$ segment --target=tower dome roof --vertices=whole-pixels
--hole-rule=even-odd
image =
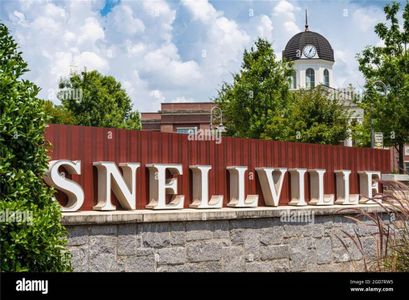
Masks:
[[[298,33],[291,38],[288,42],[283,53],[283,58],[286,58],[288,60],[297,60],[301,58],[297,54],[297,50],[302,51],[306,45],[310,44],[316,47],[319,58],[325,60],[334,61],[334,52],[328,40],[320,34],[312,31],[308,31],[308,26],[306,26],[306,31]]]

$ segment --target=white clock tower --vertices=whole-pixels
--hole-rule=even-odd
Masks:
[[[334,52],[330,44],[327,39],[318,33],[309,31],[308,21],[306,12],[305,30],[292,37],[287,44],[283,53],[283,58],[294,62],[295,73],[291,80],[291,89],[312,88],[316,87],[318,85],[324,85],[329,87],[333,87],[333,76],[332,69],[334,62]]]

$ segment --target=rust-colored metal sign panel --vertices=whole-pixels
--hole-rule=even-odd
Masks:
[[[335,170],[350,170],[350,194],[359,194],[360,185],[358,171],[370,170],[385,173],[391,173],[391,157],[388,150],[273,141],[223,137],[221,141],[190,140],[188,135],[169,133],[148,132],[131,130],[59,125],[50,125],[46,131],[46,138],[50,143],[50,160],[62,160],[81,161],[81,175],[65,175],[80,185],[84,192],[84,203],[79,210],[92,210],[97,203],[98,181],[97,169],[92,163],[104,161],[117,163],[132,162],[141,164],[136,173],[136,209],[145,209],[149,201],[149,171],[148,164],[181,164],[183,172],[177,179],[177,192],[184,195],[184,207],[188,207],[192,203],[193,187],[191,165],[206,165],[211,166],[208,179],[209,195],[223,195],[223,206],[226,206],[230,198],[230,173],[227,168],[233,166],[246,166],[244,189],[246,195],[259,195],[258,206],[265,205],[259,177],[256,168],[325,169],[324,180],[324,194],[336,194]],[[290,171],[284,175],[279,205],[287,205],[291,198]],[[305,174],[305,199],[310,201],[310,173]],[[67,200],[65,193],[58,192],[57,198],[63,205]],[[118,209],[122,209],[112,191],[111,199]]]

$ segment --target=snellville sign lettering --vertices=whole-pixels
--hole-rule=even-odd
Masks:
[[[334,170],[336,189],[336,194],[324,194],[324,179],[325,169],[287,168],[255,167],[264,200],[266,206],[278,206],[281,193],[283,189],[284,177],[288,171],[289,176],[290,200],[287,205],[299,206],[314,205],[322,206],[327,205],[376,204],[372,197],[379,191],[379,180],[382,176],[380,171],[358,171],[359,183],[359,194],[350,194],[350,170]],[[97,170],[97,204],[93,206],[93,210],[110,211],[118,209],[111,200],[111,190],[117,199],[121,207],[126,210],[135,210],[137,201],[137,188],[143,188],[137,186],[137,172],[143,167],[147,168],[149,172],[149,201],[145,208],[158,210],[173,209],[183,209],[185,205],[185,195],[178,193],[177,185],[179,176],[183,176],[183,164],[170,164],[154,163],[143,166],[139,162],[127,162],[118,164],[108,161],[97,161],[92,164]],[[60,168],[64,168],[69,174],[81,175],[81,160],[52,160],[44,181],[64,193],[68,200],[66,205],[62,206],[62,210],[66,212],[79,211],[84,203],[85,196],[81,185],[60,173]],[[188,207],[199,209],[222,208],[224,195],[209,195],[209,174],[212,170],[212,165],[189,165],[192,175],[192,201]],[[226,166],[229,176],[229,201],[226,206],[236,208],[257,207],[259,202],[259,195],[255,194],[245,195],[245,173],[249,167],[246,166]],[[307,203],[305,192],[306,175],[309,176],[309,200]]]

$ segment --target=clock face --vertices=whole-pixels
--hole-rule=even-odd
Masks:
[[[304,56],[308,58],[312,58],[315,57],[315,56],[317,52],[316,48],[312,45],[309,44],[304,47],[303,52]]]

